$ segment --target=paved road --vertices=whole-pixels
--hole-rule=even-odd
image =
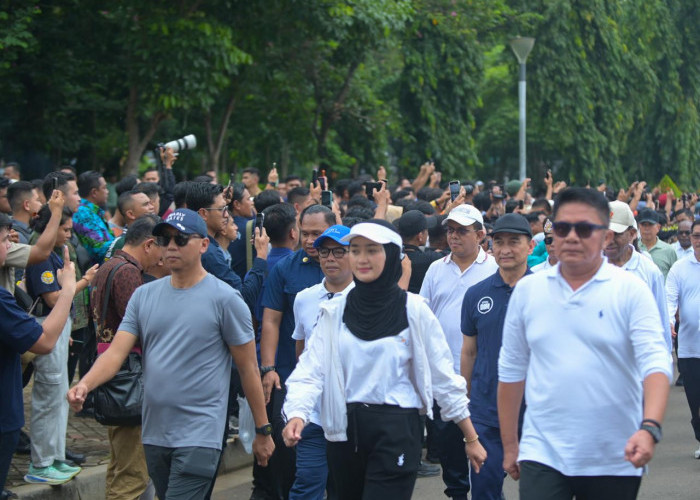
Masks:
[[[672,387],[664,428],[664,440],[656,451],[656,455],[651,463],[648,475],[643,478],[638,500],[700,500],[700,460],[693,459],[693,452],[697,449],[698,445],[693,436],[689,421],[690,417],[683,388]],[[250,495],[252,468],[247,468],[232,474],[219,478],[213,499],[218,500],[248,500]],[[443,487],[441,478],[418,479],[413,498],[423,500],[442,500],[446,498],[442,493]],[[508,500],[518,499],[517,484],[508,478],[505,487],[505,495]],[[591,439],[595,439],[595,429],[581,430],[591,434]]]

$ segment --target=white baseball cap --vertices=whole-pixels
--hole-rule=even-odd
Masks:
[[[637,229],[637,224],[632,211],[628,204],[622,201],[617,200],[615,201],[609,202],[610,218],[609,228],[616,233],[623,233],[630,227]]]
[[[483,225],[484,221],[480,210],[472,205],[466,204],[462,204],[452,209],[449,213],[447,217],[442,223],[444,225],[451,220],[463,226],[468,226],[478,222]]]
[[[370,222],[363,222],[354,225],[350,230],[349,234],[343,237],[342,241],[348,242],[357,236],[362,236],[376,243],[383,244],[387,244],[391,243],[397,245],[401,250],[403,243],[401,236],[396,231],[382,225]]]

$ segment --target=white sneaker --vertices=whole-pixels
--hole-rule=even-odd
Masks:
[[[700,448],[698,448],[694,453],[694,458],[696,459],[700,459]]]

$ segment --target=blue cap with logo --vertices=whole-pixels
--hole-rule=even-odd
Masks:
[[[344,246],[348,246],[350,242],[342,241],[342,238],[349,234],[351,228],[341,225],[333,225],[324,231],[314,242],[313,247],[318,249],[326,238],[331,239]]]
[[[207,238],[207,228],[203,219],[195,212],[189,209],[183,208],[176,210],[169,214],[165,220],[154,227],[153,232],[153,236],[159,236],[165,228],[170,227],[174,228],[180,232],[188,235],[193,234],[197,234],[204,238]]]

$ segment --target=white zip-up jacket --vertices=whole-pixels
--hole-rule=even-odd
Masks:
[[[347,413],[345,395],[345,383],[342,360],[352,360],[352,353],[340,353],[338,347],[338,335],[343,326],[342,319],[347,297],[343,296],[338,299],[321,304],[319,317],[310,340],[295,369],[286,381],[287,394],[283,409],[287,420],[297,417],[307,423],[317,401],[321,398],[321,421],[326,439],[330,441],[347,441]],[[411,350],[412,366],[411,376],[412,382],[422,402],[420,413],[432,418],[433,399],[437,400],[443,421],[459,422],[469,416],[466,382],[463,377],[454,373],[452,357],[440,324],[422,297],[408,292],[407,313],[409,325],[407,341]]]

